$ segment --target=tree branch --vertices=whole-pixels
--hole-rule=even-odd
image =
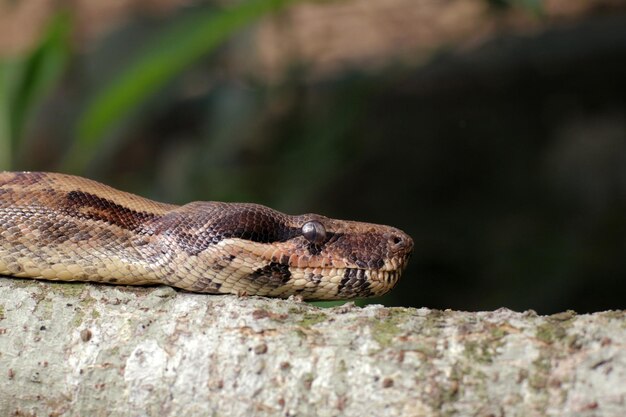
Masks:
[[[427,416],[622,416],[626,414],[626,314],[622,311],[580,315],[570,312],[540,317],[533,312],[519,313],[504,309],[475,313],[406,308],[386,308],[376,305],[360,308],[349,305],[325,310],[296,301],[182,293],[166,287],[138,288],[68,283],[64,284],[0,278],[0,416],[141,416]]]

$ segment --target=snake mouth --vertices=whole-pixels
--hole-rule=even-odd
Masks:
[[[387,262],[383,268],[377,270],[375,269],[366,269],[364,275],[368,276],[367,277],[369,293],[368,297],[384,295],[395,287],[399,281],[408,263],[410,256],[410,252],[405,255],[406,256],[392,258]]]
[[[395,287],[401,275],[401,270],[387,271],[353,268],[341,268],[325,270],[315,269],[315,271],[306,269],[291,270],[292,278],[286,285],[270,290],[269,294],[285,298],[294,295],[298,295],[307,300],[335,300],[376,297],[385,294]]]
[[[395,287],[399,280],[402,273],[402,269],[386,270],[360,269],[347,268],[342,271],[341,278],[336,290],[337,298],[360,298],[380,296],[385,294]]]
[[[405,269],[408,264],[410,257],[411,253],[410,252],[402,256],[393,257],[387,260],[384,265],[380,270],[384,272],[396,272],[401,273]]]
[[[389,259],[388,264],[378,269],[347,266],[343,267],[301,268],[290,268],[293,279],[290,283],[295,289],[294,294],[300,294],[306,299],[346,299],[374,297],[384,295],[396,286],[407,264],[408,258]]]

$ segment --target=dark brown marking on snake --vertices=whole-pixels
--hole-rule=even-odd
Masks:
[[[232,210],[228,204],[216,202],[194,202],[181,207],[165,215],[158,219],[158,228],[157,232],[172,237],[185,252],[191,256],[195,256],[207,249],[210,245],[214,245],[225,239],[236,238],[243,239],[259,243],[271,244],[277,242],[283,242],[300,235],[300,228],[288,226],[283,214],[265,207],[251,204],[242,209]]]
[[[322,281],[323,277],[321,274],[317,274],[311,273],[308,275],[308,279],[315,284],[319,284]]]
[[[211,225],[211,221],[214,211],[213,204],[209,203],[201,203],[197,202],[188,204],[170,212],[159,218],[155,228],[151,233],[159,236],[167,242],[171,241],[176,242],[183,251],[190,256],[196,256],[205,250],[210,246],[220,242],[224,237],[215,231]],[[208,226],[205,228],[198,226]]]
[[[323,250],[325,246],[332,244],[341,238],[344,235],[341,233],[334,233],[326,230],[326,240],[321,243],[317,243],[307,242],[307,250],[310,255],[319,255]]]
[[[224,255],[220,257],[219,261],[218,261],[210,268],[213,270],[218,272],[221,271],[230,265],[235,258],[235,256],[231,254],[227,255]]]
[[[212,244],[219,242],[219,239],[215,236],[204,234],[188,232],[179,232],[173,236],[181,248],[190,256],[196,256],[205,250]]]
[[[385,263],[384,260],[385,259],[380,258],[378,259],[374,259],[370,260],[369,264],[370,268],[375,269],[379,269],[383,268]]]
[[[250,280],[258,284],[267,285],[273,288],[281,286],[288,282],[291,277],[291,273],[288,266],[274,262],[272,262],[267,265],[254,271],[249,277]]]
[[[356,234],[344,234],[338,237],[331,242],[326,243],[326,246],[332,246],[333,250],[340,254],[358,269],[367,269],[378,270],[384,268],[385,264],[385,259],[393,258],[399,255],[407,257],[407,244],[412,242],[402,240],[402,237],[391,234],[387,236],[381,236],[377,233],[366,231],[367,232]],[[381,245],[381,239],[385,243]],[[398,239],[397,243],[394,239]]]
[[[350,294],[356,294],[359,296],[366,297],[371,294],[370,283],[368,282],[365,270],[353,268],[347,268],[337,290],[337,295]]]
[[[110,200],[88,193],[80,191],[72,191],[67,194],[65,205],[68,214],[76,217],[93,220],[102,221],[119,227],[128,230],[135,231],[141,229],[147,221],[156,219],[158,216],[152,213],[135,211],[121,205],[117,204]]]
[[[320,254],[322,250],[322,246],[317,244],[311,243],[310,242],[307,246],[307,248],[308,252],[312,255],[318,255]]]
[[[289,261],[290,257],[289,255],[283,253],[280,258],[279,263],[283,265],[289,265]]]
[[[287,226],[285,222],[277,219],[275,215],[271,216],[259,209],[253,208],[235,213],[228,213],[215,220],[212,228],[216,233],[224,238],[239,238],[259,243],[267,243],[284,242],[293,238],[300,234],[300,229]]]
[[[388,284],[390,284],[393,282],[398,280],[399,276],[396,272],[392,271],[387,274],[385,279]]]

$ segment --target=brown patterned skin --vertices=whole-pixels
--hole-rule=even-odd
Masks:
[[[159,203],[117,190],[88,179],[62,174],[35,172],[0,172],[0,275],[67,281],[91,281],[129,285],[164,284],[195,292],[243,294],[282,297],[298,295],[305,299],[344,299],[382,295],[395,286],[412,250],[413,242],[408,235],[393,227],[332,219],[314,214],[291,216],[257,204],[212,202],[194,202],[181,206]]]

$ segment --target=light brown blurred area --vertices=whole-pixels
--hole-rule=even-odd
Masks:
[[[37,41],[53,13],[62,10],[71,11],[74,19],[75,27],[74,39],[81,48],[136,16],[147,15],[163,15],[177,8],[192,3],[188,0],[110,0],[104,1],[82,0],[63,0],[59,1],[39,0],[1,0],[0,5],[0,55],[17,55],[31,48]]]
[[[537,1],[541,11],[533,13],[518,7],[493,7],[499,1],[469,0],[352,0],[348,1],[316,1],[296,3],[283,13],[262,20],[250,40],[251,44],[244,50],[233,54],[233,59],[244,59],[247,68],[238,68],[245,73],[253,73],[270,79],[284,73],[295,61],[307,66],[307,74],[313,77],[333,74],[345,68],[376,69],[392,64],[405,65],[415,64],[434,49],[449,46],[457,48],[469,48],[479,44],[497,33],[529,33],[554,24],[566,24],[584,16],[626,8],[624,0],[555,0]],[[109,1],[71,0],[55,2],[40,0],[5,1],[0,2],[0,55],[15,55],[27,50],[36,42],[51,14],[58,10],[70,10],[74,18],[74,41],[78,50],[88,50],[92,43],[134,18],[147,17],[158,18],[193,5],[204,4],[227,6],[237,2],[227,1],[200,2],[189,0],[113,0]],[[254,51],[254,59],[250,59],[250,50]]]
[[[410,65],[431,53],[434,48],[447,47],[466,48],[478,45],[498,32],[523,33],[536,30],[560,22],[564,23],[596,11],[624,7],[624,2],[616,0],[549,0],[542,4],[541,17],[515,7],[499,10],[486,1],[478,0],[360,0],[334,2],[304,3],[291,8],[280,17],[266,22],[259,29],[258,46],[262,64],[268,74],[282,73],[277,69],[287,67],[291,62],[298,61],[304,62],[311,74],[335,73],[345,67],[380,69],[391,64]]]

